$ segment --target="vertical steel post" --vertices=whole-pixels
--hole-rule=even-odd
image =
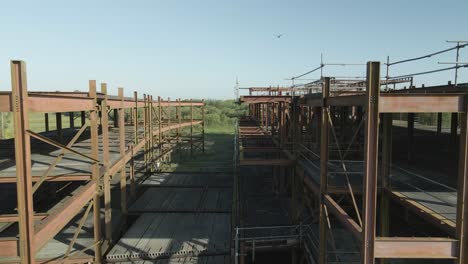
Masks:
[[[56,112],[56,123],[57,139],[59,142],[63,142],[63,138],[62,123],[62,115],[59,111],[57,114]]]
[[[459,242],[459,246],[458,250],[459,256],[456,263],[461,264],[468,263],[468,113],[460,113],[460,126],[461,130],[460,139],[459,167],[459,171],[457,189],[457,208],[456,231],[456,238]],[[465,111],[467,111],[468,104],[465,103]],[[468,97],[465,95],[465,102],[467,102]]]
[[[190,128],[190,154],[192,157],[193,153],[193,101],[194,100],[190,99],[190,121],[191,119]]]
[[[163,139],[162,126],[163,119],[162,100],[160,96],[158,96],[158,145],[159,155],[162,155],[163,151],[163,142],[162,144]]]
[[[99,163],[94,162],[92,166],[92,181],[96,183],[96,191],[94,195],[93,202],[93,222],[94,232],[95,254],[95,262],[100,264],[102,252],[100,240],[101,240],[101,230],[100,207],[100,186]],[[94,110],[90,111],[90,127],[91,149],[91,155],[95,160],[99,160],[98,129],[98,107],[96,88],[96,80],[89,80],[89,97],[93,98],[93,101],[95,108]]]
[[[413,113],[408,113],[407,116],[408,144],[408,161],[412,161],[414,158],[414,120],[415,114]]]
[[[124,93],[123,88],[118,88],[118,95],[120,99],[120,107],[117,112],[113,111],[115,117],[115,113],[117,113],[118,120],[119,136],[119,149],[121,158],[124,159],[126,149],[125,142],[125,126]],[[124,163],[120,172],[120,193],[121,207],[123,222],[123,226],[126,227],[127,217],[127,188],[126,167],[126,163]]]
[[[320,208],[319,212],[320,216],[319,225],[319,264],[323,264],[327,263],[327,233],[328,229],[327,222],[326,210],[324,200],[325,196],[328,191],[328,169],[329,147],[329,116],[328,114],[329,108],[327,105],[327,98],[329,97],[330,87],[330,78],[324,76],[322,86],[322,108],[321,112],[322,114],[320,128],[321,126],[320,155]]]
[[[363,243],[362,248],[362,264],[373,264],[375,260],[374,255],[375,230],[376,224],[377,188],[378,147],[378,134],[379,108],[378,108],[380,88],[380,62],[367,62],[367,85],[366,89],[367,97],[367,101],[366,105],[367,115],[365,135],[365,170],[363,182],[363,215],[362,238]]]
[[[201,109],[202,113],[202,151],[204,154],[205,150],[205,102],[206,101],[202,100],[202,104],[203,104]]]
[[[437,113],[437,130],[436,134],[439,135],[441,135],[442,125],[442,113]]]
[[[180,127],[181,123],[181,104],[181,100],[179,97],[178,101],[177,112],[178,125],[180,125],[177,128],[177,138],[178,150],[179,162],[181,161],[182,149],[181,131]]]
[[[69,126],[70,128],[74,128],[74,112],[69,112]]]
[[[149,148],[150,152],[150,170],[152,174],[155,170],[155,166],[154,155],[155,151],[154,136],[154,125],[153,120],[154,122],[153,113],[154,110],[153,105],[153,98],[151,94],[149,97],[149,140],[150,144]]]
[[[134,111],[135,111],[134,124],[134,140],[135,144],[138,144],[138,125],[139,121],[138,114],[139,116],[138,109],[138,95],[136,91],[134,93],[135,108]]]
[[[86,123],[86,116],[85,111],[81,111],[81,126],[84,126]]]
[[[34,212],[33,207],[32,181],[31,168],[31,156],[30,135],[26,132],[29,128],[28,117],[28,94],[27,87],[26,66],[23,61],[11,61],[11,72],[12,94],[14,129],[15,153],[17,188],[17,204],[19,219],[18,223],[19,227],[19,250],[21,263],[35,263],[34,229],[33,225],[34,223],[33,216]]]
[[[143,121],[144,133],[144,137],[143,139],[145,143],[144,146],[144,159],[145,171],[146,175],[149,171],[148,168],[148,127],[148,103],[147,96],[148,95],[144,94],[144,100]]]
[[[113,109],[113,125],[115,128],[119,127],[119,110],[117,109]]]
[[[450,142],[451,146],[457,146],[456,145],[457,134],[458,122],[458,113],[452,113],[451,116],[451,123],[450,138]],[[453,149],[452,147],[450,148]]]
[[[385,237],[389,237],[390,233],[389,227],[390,225],[390,214],[389,210],[390,202],[389,197],[386,191],[391,189],[390,176],[391,171],[392,155],[392,113],[386,113],[382,114],[381,113],[382,119],[382,179],[381,179],[383,190],[380,196],[380,226],[381,232],[380,236]],[[384,264],[386,260],[381,259],[380,263]]]
[[[103,148],[102,154],[103,160],[103,164],[105,168],[103,189],[104,191],[105,222],[105,236],[110,244],[112,240],[112,223],[111,218],[112,210],[111,205],[110,176],[107,172],[109,168],[109,132],[108,133],[109,126],[108,121],[107,102],[108,98],[107,91],[107,83],[101,83],[101,92],[104,97],[101,103],[101,124]]]
[[[45,120],[45,131],[48,132],[49,132],[49,114],[47,113],[44,114]],[[3,129],[2,130],[3,132]]]

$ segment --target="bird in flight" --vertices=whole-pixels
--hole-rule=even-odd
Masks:
[[[278,38],[281,38],[283,35],[284,34],[280,34],[275,36]]]

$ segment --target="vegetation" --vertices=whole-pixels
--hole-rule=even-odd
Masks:
[[[227,133],[232,134],[234,131],[235,124],[238,117],[246,114],[247,106],[237,104],[232,100],[206,100],[205,117],[206,133]],[[0,137],[5,139],[13,137],[13,123],[11,113],[1,113],[0,126]],[[29,115],[29,125],[31,130],[37,132],[41,132],[45,131],[44,113],[35,113],[31,112]],[[49,116],[49,130],[56,130],[56,125],[55,114],[51,113]],[[62,128],[69,128],[69,113],[62,113]],[[181,119],[190,119],[190,107],[182,107]],[[171,118],[175,121],[176,107],[172,107],[166,111],[171,112]],[[194,119],[201,119],[201,112],[194,109]],[[79,114],[75,114],[75,124],[77,127],[80,123]],[[142,109],[139,114],[140,118],[144,115]],[[112,120],[112,115],[109,119]]]
[[[232,100],[206,100],[205,117],[205,121],[207,133],[227,133],[231,134],[234,133],[235,125],[239,117],[247,114],[247,105],[241,105],[237,104]]]

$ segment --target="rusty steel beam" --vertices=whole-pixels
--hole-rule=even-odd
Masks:
[[[96,191],[96,182],[89,182],[89,183],[80,187],[77,192],[64,203],[59,206],[58,208],[54,208],[54,212],[50,212],[49,216],[35,226],[35,230],[36,230],[34,238],[35,252],[37,252],[52,238],[69,222],[71,221],[92,198]]]
[[[279,102],[286,102],[290,103],[291,101],[291,96],[264,96],[258,95],[260,96],[240,96],[240,102],[250,104],[268,103]]]
[[[241,147],[240,150],[241,152],[248,153],[267,153],[276,152],[280,152],[284,151],[280,148],[276,147]]]
[[[19,234],[20,238],[19,247],[21,262],[26,264],[35,263],[35,250],[37,246],[34,242],[35,237],[33,228],[34,220],[33,198],[31,172],[31,156],[30,135],[25,132],[29,129],[28,115],[30,102],[28,99],[26,71],[26,64],[22,61],[11,61],[11,73],[13,113],[14,125],[15,152],[17,187],[17,204],[19,219]]]
[[[0,237],[0,257],[16,257],[20,256],[20,243],[18,238],[14,237]]]
[[[20,221],[19,220],[19,215],[15,214],[4,214],[0,215],[0,223],[16,222]],[[42,220],[48,216],[48,214],[46,213],[37,213],[33,215],[34,220]]]
[[[464,94],[382,94],[379,101],[379,113],[427,113],[450,112],[465,112],[466,110]]]
[[[458,255],[457,248],[458,250],[458,242],[456,239],[431,237],[376,237],[374,247],[374,252],[375,258],[388,258],[395,259],[399,258],[406,259],[457,259]],[[463,263],[462,261],[457,263]]]
[[[351,232],[354,237],[355,238],[359,241],[362,241],[362,229],[352,217],[348,215],[346,211],[329,195],[327,194],[328,195],[324,195],[324,202],[329,210],[346,229]]]
[[[291,166],[295,164],[295,161],[290,159],[241,159],[239,162],[239,166]]]
[[[374,242],[376,234],[376,218],[377,196],[378,143],[378,136],[379,128],[378,124],[379,118],[380,69],[380,62],[367,62],[367,88],[366,86],[367,99],[366,107],[367,113],[367,117],[365,129],[365,146],[364,161],[365,159],[363,186],[363,204],[362,209],[363,213],[362,240],[363,242],[361,255],[363,264],[371,264],[375,263],[374,250]]]
[[[410,199],[401,193],[396,191],[386,190],[392,200],[402,205],[406,208],[410,210],[414,213],[420,216],[450,234],[454,234],[456,226],[454,222],[450,220],[429,208],[416,201]]]
[[[70,181],[86,181],[91,179],[91,175],[87,174],[77,174],[75,175],[65,175],[49,176],[45,178],[45,181],[53,182]],[[17,177],[12,175],[10,176],[4,176],[0,177],[0,183],[14,183],[17,181]],[[41,176],[32,176],[31,181],[33,182],[37,182],[41,180]]]
[[[453,93],[449,94],[421,94],[399,93],[382,93],[379,99],[379,113],[425,113],[448,112],[456,113],[466,111],[465,100],[464,94],[457,94]],[[366,95],[347,95],[345,96],[332,96],[327,99],[325,105],[328,106],[347,106],[366,105]],[[305,97],[301,99],[301,103],[310,107],[319,107],[323,106],[321,98],[313,94],[314,96]]]

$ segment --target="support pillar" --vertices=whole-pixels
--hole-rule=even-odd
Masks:
[[[103,184],[104,188],[104,196],[105,218],[105,238],[110,244],[112,240],[112,223],[111,218],[112,210],[111,205],[110,176],[107,172],[109,168],[109,131],[108,133],[109,126],[108,121],[107,102],[108,98],[107,93],[107,83],[101,83],[101,92],[104,97],[101,103],[101,117],[102,143],[103,152],[102,153],[103,160],[103,164],[105,168],[104,180]]]
[[[203,104],[201,109],[202,113],[202,151],[204,154],[205,150],[205,102],[203,99],[202,102]]]
[[[70,128],[74,128],[74,112],[69,112],[69,126]]]
[[[450,138],[450,142],[451,146],[456,146],[457,133],[458,123],[458,113],[452,113],[451,116],[451,123]]]
[[[408,113],[407,116],[407,122],[408,142],[408,161],[412,161],[414,158],[414,120],[415,114],[413,113]]]
[[[81,111],[81,126],[84,126],[86,123],[86,116],[85,111]]]
[[[442,125],[442,113],[437,113],[437,135],[441,135]]]
[[[56,113],[56,123],[57,139],[59,142],[63,142],[63,138],[62,123],[62,115],[59,111],[59,113]]]
[[[468,263],[468,114],[463,112],[460,116],[460,129],[461,127],[460,142],[459,167],[459,171],[457,189],[457,208],[456,231],[456,238],[459,242],[458,254],[460,256],[456,262],[458,264]]]
[[[192,158],[193,152],[193,101],[194,100],[190,99],[190,121],[191,119],[190,128],[190,154]]]
[[[391,189],[390,176],[391,171],[392,155],[392,113],[381,114],[382,120],[382,179],[381,179],[383,190],[380,196],[380,236],[385,237],[390,237],[390,214],[389,210],[390,203],[390,199],[386,191]],[[384,264],[385,260],[381,258],[380,263]]]
[[[378,154],[378,134],[379,110],[378,106],[380,91],[380,62],[367,62],[367,86],[366,90],[367,96],[367,101],[366,105],[367,115],[365,135],[365,161],[363,185],[363,202],[362,247],[362,251],[361,255],[363,264],[371,264],[375,263],[374,252],[374,245],[376,233],[376,217],[377,195],[377,176]]]
[[[100,186],[99,163],[93,161],[92,170],[92,181],[96,183],[96,191],[93,198],[93,232],[95,247],[95,257],[94,261],[97,263],[101,263],[102,250],[101,246],[101,230],[100,207]],[[91,155],[95,160],[99,160],[98,129],[98,108],[96,88],[96,80],[89,80],[89,97],[93,98],[93,102],[95,109],[90,112]]]
[[[47,113],[44,114],[45,120],[45,131],[48,132],[49,132],[49,114]]]
[[[26,71],[26,64],[22,61],[11,61],[11,73],[14,131],[16,171],[17,205],[19,219],[18,223],[19,227],[19,251],[21,262],[28,264],[35,263],[34,229],[33,225],[34,223],[33,216],[34,216],[33,201],[31,165],[31,156],[30,135],[26,132],[29,128],[28,117],[28,97]]]
[[[326,194],[327,196],[328,188],[328,169],[329,147],[329,117],[328,113],[329,109],[326,105],[326,100],[329,95],[330,83],[330,77],[324,77],[322,85],[322,93],[323,103],[321,113],[322,111],[321,123],[320,125],[321,129],[320,152],[320,208],[319,212],[320,216],[319,225],[319,264],[327,264],[327,236],[328,228],[327,224],[326,207],[324,200]]]
[[[116,112],[114,108],[114,117],[119,117],[118,118],[119,138],[119,149],[121,158],[124,159],[125,154],[126,150],[125,141],[125,128],[124,99],[124,95],[123,88],[118,88],[118,95],[120,99],[120,108]],[[126,163],[124,163],[120,172],[120,194],[122,217],[123,220],[122,225],[126,227],[128,211],[127,210],[127,188],[126,167]],[[117,116],[115,116],[115,113],[118,113]]]

